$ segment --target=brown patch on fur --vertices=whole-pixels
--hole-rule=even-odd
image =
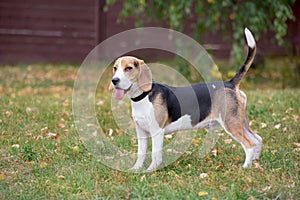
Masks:
[[[158,94],[153,101],[153,105],[154,109],[155,118],[160,127],[163,128],[170,123],[169,120],[168,112],[167,108],[166,103],[162,97],[162,95],[160,94]]]
[[[244,103],[246,98],[241,94],[239,90],[234,90],[229,88],[225,88],[223,92],[223,90],[216,91],[215,97],[212,102],[212,106],[211,117],[214,118],[219,118],[219,114],[221,113],[222,120],[224,124],[225,129],[232,134],[232,136],[242,143],[248,148],[254,147],[254,144],[250,138],[249,138],[245,132],[244,127],[249,128],[249,131],[253,133],[249,127],[248,123],[246,119],[246,112]],[[225,94],[225,100],[223,99]]]
[[[151,90],[152,86],[152,75],[151,71],[148,66],[144,63],[144,61],[134,57],[130,56],[125,56],[120,58],[115,61],[114,68],[118,69],[119,63],[120,63],[123,69],[125,75],[133,82],[137,82],[141,90],[146,91],[147,91]],[[125,69],[128,67],[132,68],[131,71],[128,72],[127,73]],[[137,66],[136,68],[135,64],[136,62]]]
[[[122,67],[125,75],[133,82],[137,82],[138,80],[139,75],[140,73],[139,69],[138,69],[134,66],[134,62],[139,62],[139,59],[133,57],[127,56],[126,57],[122,57],[121,64]],[[129,72],[126,72],[125,69],[126,67],[130,67],[133,69]]]

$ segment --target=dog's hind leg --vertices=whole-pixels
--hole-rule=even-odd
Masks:
[[[247,117],[245,117],[244,124],[244,130],[248,137],[250,137],[255,144],[254,149],[254,154],[252,159],[255,160],[255,159],[259,159],[261,153],[262,147],[262,138],[252,130],[249,126],[248,122]]]
[[[221,121],[220,123],[224,130],[234,139],[241,144],[245,152],[246,156],[243,166],[243,168],[247,168],[252,166],[252,162],[254,155],[255,145],[255,141],[254,143],[253,138],[249,137],[247,133],[245,131],[243,127],[243,121],[238,118],[232,118],[229,120],[225,120],[225,122]]]
[[[258,159],[259,159],[262,147],[262,138],[251,129],[249,125],[248,119],[246,113],[247,113],[246,110],[247,97],[245,93],[244,92],[240,90],[240,95],[241,93],[244,98],[244,103],[243,101],[244,107],[244,112],[245,116],[244,121],[244,130],[246,134],[250,137],[255,144],[254,151],[253,160]]]

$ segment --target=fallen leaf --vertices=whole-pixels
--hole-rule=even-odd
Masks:
[[[14,114],[10,111],[6,111],[5,113],[7,118],[11,117],[12,114]]]
[[[233,139],[225,139],[224,142],[226,144],[231,144],[232,140]]]
[[[173,137],[173,135],[172,134],[168,134],[168,135],[163,136],[168,139],[172,139]]]
[[[256,198],[252,196],[251,196],[247,199],[250,200],[255,200]]]
[[[214,156],[216,157],[217,155],[217,150],[215,149],[214,149],[211,151],[213,155]]]
[[[267,186],[261,189],[263,191],[269,191],[270,190],[272,186]]]
[[[198,144],[202,141],[199,139],[192,139],[192,141],[194,144]]]
[[[43,139],[43,136],[42,135],[38,135],[34,137],[35,140],[39,140]]]
[[[292,120],[297,123],[299,119],[299,115],[292,115]]]
[[[198,191],[198,196],[204,196],[208,195],[208,192],[204,191],[200,191],[199,193]]]
[[[300,148],[300,143],[293,142],[295,143],[293,143],[296,147]]]
[[[27,138],[28,137],[32,137],[32,133],[26,133]]]
[[[32,108],[28,107],[26,107],[26,112],[27,114],[32,112],[34,110]]]
[[[65,179],[65,176],[61,175],[58,175],[57,178],[60,179]]]
[[[77,146],[75,146],[71,148],[74,153],[78,151],[79,149],[79,147]]]
[[[217,151],[217,155],[221,154],[221,153],[224,151],[220,149],[218,150]]]
[[[58,129],[62,129],[65,128],[65,124],[59,123],[61,124],[59,124],[56,126]]]
[[[261,123],[261,128],[266,128],[267,126],[267,124],[265,123]]]
[[[44,168],[44,167],[48,166],[48,163],[44,162],[41,162],[40,167],[40,168]]]
[[[50,133],[52,132],[48,133],[46,137],[49,138],[53,139],[57,139],[60,135],[59,133]]]
[[[275,129],[279,129],[281,125],[282,124],[276,124],[274,127]]]
[[[224,169],[224,165],[222,164],[221,164],[217,166],[216,169],[216,170],[220,170]]]
[[[233,144],[231,148],[231,152],[235,152],[236,150],[236,144]]]
[[[2,174],[0,174],[0,181],[3,181],[4,179],[4,175]]]
[[[201,173],[200,176],[201,179],[208,177],[208,174],[206,173]]]
[[[19,149],[20,145],[18,144],[14,144],[10,147]]]
[[[254,168],[260,170],[258,171],[263,171],[263,169],[262,165],[258,164],[260,163],[254,162]]]
[[[96,104],[96,105],[101,106],[105,103],[104,102],[103,100],[99,100]]]
[[[287,114],[292,112],[293,110],[291,107],[287,109],[285,113]]]
[[[48,127],[45,127],[41,129],[41,133],[45,133],[48,129]]]
[[[94,131],[92,134],[93,137],[97,137],[97,131]]]
[[[271,152],[272,154],[276,154],[277,152],[276,148],[275,150],[272,150]]]
[[[113,134],[113,129],[110,128],[109,131],[109,136],[112,136]]]
[[[140,182],[142,182],[146,179],[146,175],[144,175],[140,178]]]

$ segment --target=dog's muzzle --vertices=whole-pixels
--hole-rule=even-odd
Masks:
[[[115,87],[120,81],[121,80],[117,77],[116,77],[112,79],[112,82]]]

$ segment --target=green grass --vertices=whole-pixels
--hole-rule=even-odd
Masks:
[[[252,128],[264,138],[262,154],[260,160],[256,161],[252,169],[240,170],[244,157],[244,153],[241,147],[233,141],[229,144],[224,144],[230,137],[223,133],[216,143],[217,157],[211,152],[199,160],[198,153],[204,131],[200,131],[196,136],[200,143],[194,142],[186,153],[174,163],[156,172],[144,174],[135,174],[117,171],[103,165],[88,152],[82,143],[75,129],[72,112],[72,88],[78,67],[63,65],[55,66],[47,65],[35,66],[2,66],[0,77],[0,199],[140,199],[144,198],[153,199],[298,199],[300,195],[299,183],[300,133],[299,119],[300,107],[300,90],[297,88],[293,76],[284,77],[280,76],[281,68],[275,68],[271,72],[268,67],[264,70],[252,70],[242,87],[248,96],[248,104],[247,109]],[[114,132],[122,132],[111,119],[109,107],[110,97],[98,91],[97,100],[103,100],[104,104],[96,109],[101,109],[105,114],[98,117],[99,122],[107,129],[112,128]],[[114,135],[114,142],[122,146],[135,150],[136,141],[125,134]],[[107,91],[106,86],[99,86],[99,91]],[[200,177],[203,173],[207,174],[206,178]],[[264,78],[268,73],[268,79]],[[285,83],[279,83],[283,79]]]

